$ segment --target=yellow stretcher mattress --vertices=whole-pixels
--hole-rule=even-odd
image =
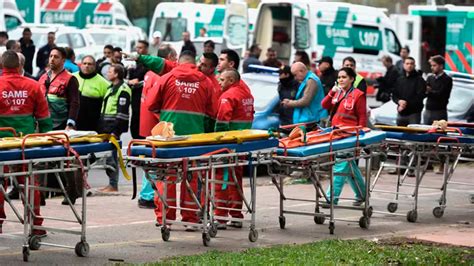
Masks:
[[[57,135],[55,136],[41,136],[28,138],[25,143],[25,147],[29,147],[48,146],[57,144],[59,143],[53,139],[65,139],[64,136]],[[76,143],[95,143],[107,141],[109,140],[109,134],[99,134],[99,135],[80,137],[68,139],[71,144]],[[0,139],[0,149],[5,149],[20,148],[22,147],[23,137],[5,137]]]
[[[200,145],[227,143],[240,143],[246,141],[268,139],[270,135],[268,131],[262,130],[253,130],[249,129],[247,130],[239,130],[219,132],[207,133],[196,134],[188,135],[186,139],[181,140],[163,141],[148,140],[146,141],[151,142],[157,147],[178,147]]]

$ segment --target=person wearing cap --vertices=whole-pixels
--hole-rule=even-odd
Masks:
[[[282,65],[278,71],[279,75],[279,79],[278,90],[280,101],[281,103],[285,99],[294,100],[299,86],[299,82],[295,80],[290,67],[286,65]],[[288,125],[293,123],[293,108],[284,108],[282,104],[279,107],[279,111],[280,125],[285,126],[283,125]]]
[[[152,35],[152,40],[150,40],[150,44],[148,50],[149,54],[152,55],[156,56],[158,52],[161,43],[162,33],[159,31],[155,31]]]
[[[337,80],[337,78],[338,72],[334,69],[333,64],[333,60],[331,57],[327,56],[323,56],[320,60],[317,61],[320,73],[319,77],[323,86],[324,90],[324,95],[327,95],[329,91],[334,85]]]

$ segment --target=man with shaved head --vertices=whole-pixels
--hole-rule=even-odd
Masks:
[[[30,73],[26,72],[24,68],[25,68],[25,61],[26,61],[25,57],[21,52],[17,52],[18,58],[19,56],[20,70],[20,74],[25,77],[35,80],[35,79]]]
[[[249,129],[251,128],[254,116],[254,99],[248,87],[241,85],[240,76],[237,70],[231,68],[222,72],[219,78],[219,81],[222,88],[222,93],[219,99],[218,104],[216,127],[216,131],[223,131]],[[227,217],[229,214],[232,218],[243,219],[242,211],[236,211],[242,209],[242,199],[236,185],[233,182],[216,184],[216,202],[217,206],[215,210],[215,215],[221,217]],[[227,181],[230,173],[228,168],[216,170],[216,180]],[[235,167],[235,174],[240,188],[242,188],[243,167]],[[217,229],[226,229],[226,225],[225,220],[218,220]],[[230,221],[229,225],[238,228],[242,228],[242,222],[236,221]]]
[[[293,117],[293,123],[319,122],[323,119],[327,117],[327,110],[323,109],[321,105],[321,102],[324,97],[324,90],[320,79],[312,72],[307,69],[306,65],[300,62],[296,62],[291,66],[291,71],[297,81],[301,83],[296,94],[295,100],[285,99],[282,100],[282,104],[284,108],[294,108]]]

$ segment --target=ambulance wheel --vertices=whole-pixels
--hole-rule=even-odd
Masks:
[[[408,212],[407,215],[407,221],[410,222],[415,223],[417,219],[417,212],[416,210],[412,210]]]
[[[398,208],[398,204],[394,202],[390,202],[387,206],[387,210],[391,213],[392,213],[396,212]]]
[[[28,247],[23,247],[22,251],[23,255],[23,260],[24,262],[28,262],[29,256],[29,251]]]
[[[202,233],[202,235],[203,245],[207,247],[207,245],[208,247],[211,239],[211,238],[209,234],[210,233]]]
[[[284,216],[279,216],[279,224],[281,229],[285,229],[286,223],[286,217]]]
[[[364,229],[368,229],[370,225],[370,218],[365,216],[361,216],[363,217],[360,217],[359,222],[359,226]]]
[[[366,217],[370,217],[368,218],[372,217],[373,211],[373,207],[371,206],[369,206],[367,210],[367,213],[365,209],[363,211],[363,215]]]
[[[434,217],[439,218],[441,218],[444,214],[444,209],[442,207],[438,206],[439,207],[435,207],[432,212],[434,216]]]
[[[89,253],[90,248],[88,243],[86,242],[81,242],[83,241],[79,242],[78,242],[75,247],[75,252],[78,257],[86,257]]]
[[[335,227],[335,223],[334,222],[330,222],[329,225],[329,231],[331,235],[334,234]]]
[[[211,224],[209,227],[209,236],[212,238],[216,237],[218,230],[216,225],[215,224]]]
[[[36,235],[33,235],[29,237],[29,246],[30,250],[37,250],[39,249],[41,245],[40,241],[41,239],[40,237]]]
[[[315,216],[314,218],[314,222],[317,224],[324,224],[325,220],[325,217],[323,216]]]
[[[258,231],[254,229],[250,229],[249,234],[249,236],[248,237],[250,242],[256,242],[258,238]]]
[[[166,227],[162,227],[161,230],[162,237],[163,241],[168,241],[170,237],[170,229]]]

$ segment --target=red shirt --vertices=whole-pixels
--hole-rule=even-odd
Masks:
[[[351,88],[346,94],[343,90],[339,95],[335,95],[338,93],[330,90],[328,94],[322,101],[322,107],[328,110],[331,116],[331,122],[332,126],[358,126],[367,127],[367,112],[366,99],[365,94],[360,90],[355,88]],[[337,102],[341,102],[340,103],[336,111],[332,109],[337,105]]]

